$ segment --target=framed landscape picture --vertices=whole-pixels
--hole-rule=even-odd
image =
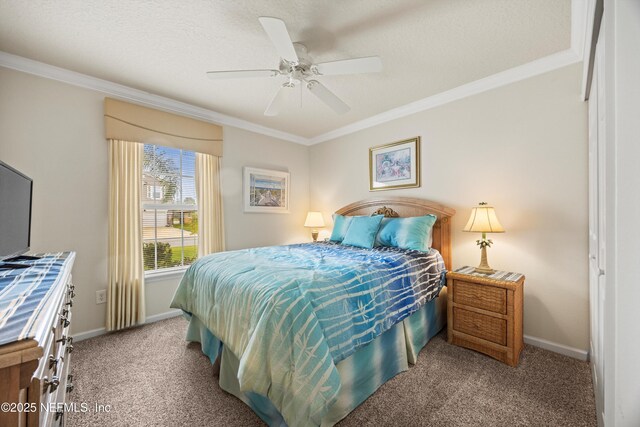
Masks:
[[[420,137],[416,137],[409,139],[370,148],[369,155],[370,191],[386,190],[395,189],[416,187],[420,187]]]
[[[286,172],[248,167],[244,167],[244,211],[249,212],[272,213],[289,213],[289,184],[290,174]]]

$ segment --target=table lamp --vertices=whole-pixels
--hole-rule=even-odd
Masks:
[[[310,211],[307,215],[304,225],[304,227],[312,228],[312,237],[314,242],[317,241],[318,236],[319,232],[318,232],[317,228],[321,228],[325,226],[324,220],[321,212],[316,212]]]
[[[505,231],[497,218],[494,208],[490,206],[485,202],[481,202],[477,207],[472,208],[470,217],[463,231],[468,232],[478,232],[482,233],[482,239],[475,242],[481,247],[481,259],[480,264],[475,270],[477,273],[490,274],[496,272],[488,266],[486,248],[491,246],[492,240],[486,238],[486,233],[501,233]]]

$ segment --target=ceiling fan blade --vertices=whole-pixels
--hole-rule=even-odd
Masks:
[[[259,20],[270,39],[274,45],[280,57],[290,62],[298,62],[299,60],[285,24],[281,19],[270,17],[259,17]]]
[[[379,56],[372,56],[370,57],[358,58],[334,61],[317,64],[312,68],[315,73],[321,75],[336,75],[353,74],[378,72],[382,71],[382,62]]]
[[[307,83],[307,87],[311,93],[312,93],[316,96],[323,102],[332,109],[338,114],[343,114],[350,111],[350,107],[346,104],[332,92],[319,82],[315,80],[312,80]]]
[[[264,112],[264,116],[277,116],[286,102],[286,99],[289,94],[288,89],[291,89],[291,87],[286,85],[282,85],[278,91],[272,99],[270,103]]]
[[[212,79],[226,79],[247,78],[274,77],[280,75],[280,72],[277,70],[261,69],[263,70],[241,70],[219,71],[211,71],[207,72],[207,76]]]

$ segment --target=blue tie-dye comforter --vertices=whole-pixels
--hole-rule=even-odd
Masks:
[[[444,282],[444,263],[439,253],[433,249],[427,253],[386,247],[367,249],[328,243],[315,243],[259,248],[218,253],[198,259],[186,272],[170,306],[197,316],[240,360],[238,374],[241,391],[251,391],[268,397],[283,416],[289,426],[317,425],[335,400],[340,388],[340,380],[336,367],[338,363],[437,296]]]

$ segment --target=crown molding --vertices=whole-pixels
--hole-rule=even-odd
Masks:
[[[217,124],[230,126],[304,145],[309,145],[309,139],[303,137],[257,124],[200,107],[194,106],[186,103],[94,77],[19,56],[0,51],[0,66],[11,69],[96,91],[121,99],[137,103],[193,118]]]
[[[582,55],[577,53],[580,44],[585,42],[572,31],[572,48],[536,60],[451,89],[387,111],[313,137],[308,138],[267,127],[234,117],[222,114],[214,111],[97,78],[8,53],[0,51],[0,66],[104,93],[111,96],[193,118],[218,124],[231,126],[307,146],[324,142],[387,122],[434,108],[471,96],[564,67],[581,61]],[[572,10],[572,28],[577,27],[575,17],[579,15],[584,22],[583,7]],[[573,0],[572,5],[583,0]]]
[[[387,122],[447,104],[451,102],[529,78],[573,64],[581,60],[572,49],[568,49],[533,61],[457,87],[423,99],[407,104],[350,124],[317,136],[310,139],[310,145],[321,143]]]

